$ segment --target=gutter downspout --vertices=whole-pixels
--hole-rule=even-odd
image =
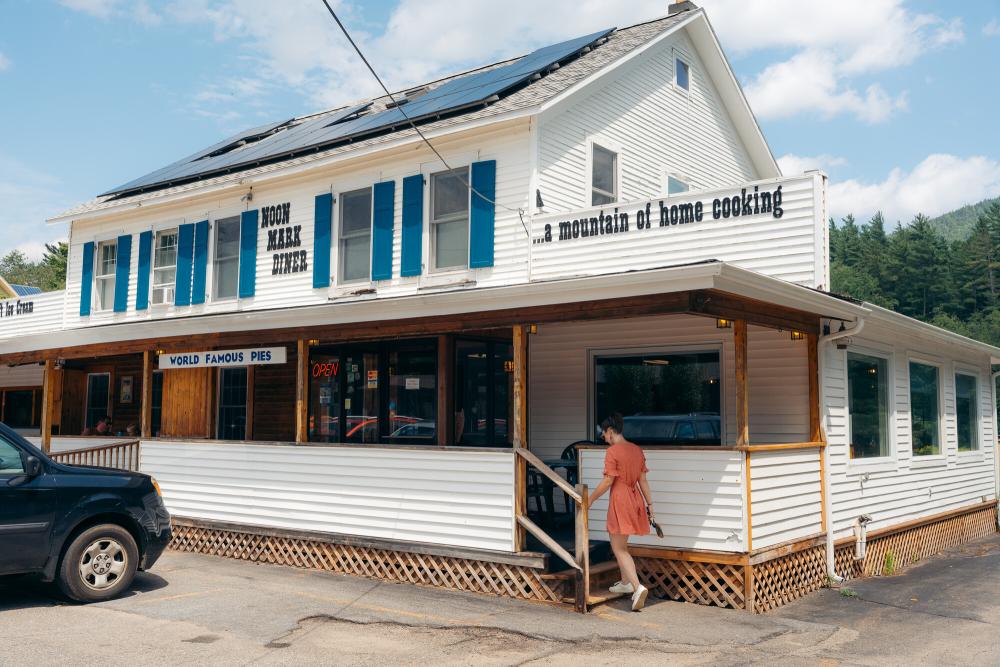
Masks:
[[[829,443],[822,448],[823,466],[823,477],[822,482],[824,495],[827,500],[824,510],[824,516],[826,528],[826,550],[827,572],[829,578],[837,584],[844,580],[835,573],[835,557],[831,483],[831,475],[829,461]],[[819,374],[819,392],[820,408],[822,412],[821,422],[826,424],[828,415],[826,405],[824,373],[825,361],[825,352],[830,343],[840,339],[859,334],[864,329],[865,321],[860,315],[851,329],[847,329],[821,337],[818,346]],[[827,430],[824,425],[824,438]]]
[[[996,430],[998,414],[996,400],[996,382],[998,377],[1000,377],[1000,370],[991,374],[991,395],[993,399],[993,439],[992,446],[993,446],[995,482],[994,491],[994,499],[1000,500],[1000,452],[998,452],[1000,441]],[[997,527],[1000,531],[1000,510],[997,511]]]

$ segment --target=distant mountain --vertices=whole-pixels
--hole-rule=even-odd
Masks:
[[[975,204],[970,204],[931,219],[929,224],[949,242],[966,239],[978,218],[992,203],[1000,202],[1000,197],[991,199],[987,199]]]

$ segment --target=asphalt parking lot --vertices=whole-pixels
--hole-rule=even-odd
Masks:
[[[630,662],[691,665],[765,664],[800,665],[1000,665],[1000,536],[952,550],[892,577],[853,581],[846,590],[824,590],[764,616],[653,599],[642,613],[632,613],[616,601],[584,617],[564,609],[485,596],[428,589],[331,574],[168,552],[152,571],[140,575],[130,595],[107,603],[79,607],[62,602],[51,587],[26,579],[0,579],[0,636],[5,637],[0,665],[99,663],[103,665],[168,664],[483,665],[614,665]]]

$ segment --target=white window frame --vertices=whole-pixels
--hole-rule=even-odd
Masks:
[[[907,396],[911,467],[935,466],[947,464],[947,448],[948,444],[946,422],[944,385],[946,376],[944,363],[927,357],[911,353],[907,355],[907,363],[906,386]],[[918,455],[914,453],[913,419],[912,412],[912,388],[910,367],[913,363],[920,364],[937,368],[938,372],[937,390],[939,453],[928,455]]]
[[[670,171],[664,171],[663,183],[664,185],[663,192],[667,197],[687,195],[694,189],[692,185],[692,180],[685,175]],[[670,178],[683,183],[687,188],[686,192],[676,193],[671,194],[669,190]]]
[[[727,424],[729,417],[727,400],[728,388],[728,377],[725,359],[725,342],[720,340],[694,344],[660,345],[619,348],[587,348],[587,425],[585,431],[589,440],[595,435],[593,429],[598,422],[606,416],[595,415],[595,389],[594,366],[597,357],[626,357],[640,355],[699,353],[704,352],[716,352],[719,356],[720,426],[720,450],[733,450],[736,444],[727,442]]]
[[[956,362],[953,366],[952,378],[953,386],[953,396],[955,420],[955,451],[959,459],[982,459],[985,439],[983,435],[984,417],[982,407],[982,376],[979,371],[970,366]],[[975,409],[976,425],[974,431],[973,449],[966,451],[960,450],[958,441],[957,380],[957,375],[963,375],[973,378],[976,384],[976,396]]]
[[[93,284],[94,288],[93,301],[93,310],[99,312],[113,312],[116,288],[115,284],[119,257],[118,250],[118,242],[117,237],[108,239],[95,241],[95,254],[93,274]],[[110,274],[101,274],[100,271],[102,267],[102,247],[113,245],[115,248],[115,270]],[[112,284],[110,304],[101,304],[101,297],[100,282],[110,280]]]
[[[853,472],[861,474],[879,471],[894,471],[898,470],[897,424],[897,411],[895,385],[895,355],[891,351],[863,346],[851,345],[842,352],[842,364],[844,376],[845,414],[846,412],[845,428],[847,452],[847,462],[848,474]],[[887,415],[887,445],[889,452],[887,456],[855,458],[850,457],[850,448],[853,438],[849,407],[847,397],[849,389],[848,358],[849,353],[857,354],[886,360],[888,410]]]
[[[690,60],[676,49],[672,49],[672,84],[674,89],[686,95],[690,93],[692,78],[692,66]],[[687,67],[688,83],[687,87],[681,86],[678,81],[678,62],[682,63]]]
[[[426,195],[427,245],[427,260],[428,272],[433,274],[465,273],[471,270],[469,265],[471,248],[471,160],[470,162],[449,169],[441,165],[442,168],[432,170],[427,174],[425,190]],[[453,215],[450,219],[434,220],[434,184],[435,176],[460,171],[464,169],[465,173],[464,179],[470,186],[467,193],[466,224],[465,264],[445,267],[438,267],[435,258],[435,225],[447,222],[455,222],[461,218]]]
[[[371,283],[372,260],[374,227],[374,180],[369,180],[367,184],[351,188],[343,188],[336,194],[336,204],[332,212],[335,231],[331,236],[335,237],[333,248],[336,259],[331,271],[334,275],[334,284],[348,286],[356,290],[358,286]],[[344,195],[358,192],[365,189],[369,191],[370,214],[368,227],[369,249],[367,266],[368,270],[367,278],[346,280],[343,275],[344,264],[341,253],[344,241],[355,236],[344,237],[342,225],[342,199]]]
[[[149,287],[150,291],[148,297],[149,303],[152,307],[161,308],[174,305],[174,298],[166,299],[162,302],[155,302],[154,296],[157,288],[169,288],[172,296],[176,287],[176,280],[177,260],[179,257],[179,227],[180,223],[173,225],[169,225],[153,230],[153,239]],[[157,243],[161,235],[164,235],[173,231],[175,238],[175,262],[173,266],[175,276],[173,285],[159,284],[156,283],[156,271],[171,267],[159,267],[156,265],[157,247]]]
[[[214,303],[229,303],[239,301],[239,289],[238,282],[241,265],[242,217],[243,209],[231,208],[219,211],[209,216],[209,249],[211,260],[211,270],[208,277],[206,287],[210,301]],[[240,232],[240,241],[237,245],[236,260],[237,290],[235,296],[218,297],[217,292],[218,282],[217,278],[218,226],[219,221],[225,220],[233,217],[237,218]]]
[[[602,206],[612,206],[622,201],[622,160],[623,156],[622,147],[619,143],[602,136],[589,137],[587,143],[586,164],[586,170],[588,186],[586,194],[585,208],[598,208]],[[601,205],[592,204],[595,190],[593,175],[593,159],[595,147],[614,153],[615,157],[613,182],[615,189],[612,202]],[[607,195],[607,191],[598,191],[599,193]]]

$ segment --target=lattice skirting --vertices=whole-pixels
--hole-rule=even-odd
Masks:
[[[996,521],[997,509],[994,505],[955,516],[879,536],[871,537],[867,540],[866,556],[863,561],[855,561],[854,556],[854,542],[836,548],[836,571],[840,577],[851,578],[891,574],[901,568],[946,549],[997,533]]]
[[[744,568],[742,565],[696,562],[682,560],[664,559],[643,556],[634,558],[639,577],[655,595],[669,599],[730,608],[745,608]]]
[[[754,593],[752,611],[760,613],[775,609],[816,590],[822,587],[826,581],[826,554],[824,545],[817,545],[754,565],[753,570],[753,587]]]
[[[171,548],[178,551],[220,556],[249,561],[323,570],[384,580],[455,590],[474,592],[528,600],[559,603],[567,594],[554,583],[542,580],[540,570],[523,566],[448,556],[423,554],[404,551],[334,543],[329,541],[277,536],[257,533],[251,528],[236,530],[204,527],[175,522]]]

